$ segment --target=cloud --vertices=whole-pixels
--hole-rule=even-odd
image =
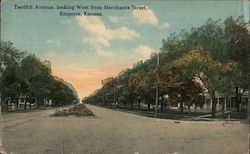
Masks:
[[[114,16],[110,16],[108,17],[111,22],[113,23],[117,23],[123,19],[120,17]]]
[[[100,46],[106,46],[104,47],[110,46],[109,40],[104,37],[100,36],[89,36],[88,38],[84,38],[82,41],[85,43],[88,43],[94,46],[96,47],[94,48],[100,48]]]
[[[145,45],[141,45],[132,50],[134,51],[134,52],[140,55],[143,59],[144,60],[148,59],[151,55],[153,51],[153,49]]]
[[[150,24],[156,26],[158,25],[159,21],[157,17],[153,11],[154,10],[148,9],[146,10],[133,10],[132,13],[133,17],[137,20],[139,24]]]
[[[62,43],[58,40],[54,40],[50,39],[45,42],[48,44],[53,44],[60,45]]]
[[[67,20],[62,20],[62,23],[68,25],[69,25],[73,22],[69,19],[65,19]]]
[[[130,29],[124,26],[116,29],[110,29],[106,27],[99,17],[87,16],[79,16],[75,18],[77,19],[78,25],[88,33],[88,38],[83,40],[85,42],[89,43],[94,46],[97,47],[106,46],[110,46],[109,40],[110,41],[114,39],[128,40],[133,38],[140,37],[140,34],[134,30],[132,29]]]
[[[54,43],[54,41],[49,39],[50,40],[48,40],[45,42],[49,44]]]
[[[97,55],[101,57],[108,58],[115,56],[114,55],[112,52],[108,51],[101,50],[97,50],[96,53]]]
[[[140,34],[134,30],[128,28],[124,26],[114,29],[111,29],[107,28],[100,18],[91,16],[91,17],[86,16],[82,17],[78,16],[76,19],[79,25],[82,29],[86,31],[87,35],[82,41],[89,44],[94,48],[96,55],[97,56],[103,58],[108,58],[113,57],[114,53],[110,51],[106,51],[105,48],[111,46],[110,41],[114,39],[127,40],[132,39],[138,37],[140,37]]]
[[[167,22],[164,23],[159,26],[160,29],[169,28],[170,26],[171,25]]]

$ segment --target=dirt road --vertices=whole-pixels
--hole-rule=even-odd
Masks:
[[[200,154],[242,154],[247,152],[248,146],[248,125],[237,122],[227,124],[224,122],[199,122],[181,121],[177,123],[171,120],[167,120],[150,118],[127,113],[120,112],[88,105],[87,105],[94,113],[97,117],[52,117],[48,116],[54,111],[50,110],[28,113],[19,113],[2,115],[0,123],[1,131],[2,148],[9,153],[21,153],[25,154],[32,153],[70,154],[74,153],[79,154],[132,154],[136,153],[143,154],[169,154],[173,153]]]

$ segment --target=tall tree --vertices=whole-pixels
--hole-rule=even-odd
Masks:
[[[130,94],[132,98],[133,97],[131,100],[131,106],[132,108],[132,104],[134,100],[137,100],[138,104],[138,108],[139,110],[141,101],[140,97],[141,91],[142,90],[140,86],[140,82],[143,77],[145,73],[142,69],[141,71],[136,72],[131,74],[129,79],[128,86],[130,90]]]
[[[24,57],[25,53],[20,51],[14,47],[12,42],[5,42],[1,41],[0,44],[0,87],[1,103],[3,103],[8,99],[6,103],[8,110],[8,101],[15,102],[18,108],[18,100],[20,95],[21,89],[21,82],[18,77],[17,68],[18,70],[20,60]]]
[[[224,90],[228,90],[232,89],[233,85],[229,78],[227,77],[228,73],[232,75],[237,74],[238,71],[236,63],[233,62],[221,63],[218,61],[214,60],[208,55],[200,48],[195,49],[189,52],[179,59],[174,62],[174,65],[178,67],[182,67],[183,74],[188,78],[192,79],[199,78],[203,87],[206,89],[210,96],[212,100],[212,117],[215,117],[217,100],[216,102],[215,98],[215,91],[224,93]],[[229,87],[227,88],[223,87],[225,86]]]
[[[42,104],[43,99],[45,99],[47,95],[48,96],[50,92],[48,88],[49,85],[48,85],[51,79],[51,69],[49,63],[45,61],[42,61],[34,55],[29,55],[23,59],[20,64],[19,73],[19,75],[22,80],[24,84],[28,88],[23,92],[28,92],[24,95],[28,95],[35,98],[35,102],[37,105],[38,108],[41,102]]]
[[[148,109],[150,109],[150,105],[153,104],[155,97],[155,89],[156,85],[155,81],[156,77],[154,71],[154,69],[153,71],[152,69],[147,72],[146,73],[140,81],[140,86],[139,84],[140,90],[140,95],[144,100],[148,107]]]
[[[234,77],[235,88],[236,102],[237,110],[239,110],[239,105],[241,102],[241,94],[239,93],[239,89],[248,89],[249,92],[250,90],[250,82],[249,84],[250,78],[250,40],[249,23],[243,21],[243,16],[239,16],[235,21],[232,17],[227,18],[224,23],[225,27],[225,37],[229,42],[229,48],[228,52],[230,57],[229,58],[234,60],[236,61],[241,72],[239,75]],[[249,93],[249,98],[250,96],[250,91]],[[248,103],[250,104],[250,100]]]

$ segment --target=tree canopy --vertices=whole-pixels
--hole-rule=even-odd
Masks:
[[[15,103],[18,109],[19,100],[21,96],[25,96],[25,104],[24,109],[26,109],[26,99],[30,98],[29,99],[29,104],[33,103],[38,107],[44,104],[44,100],[52,100],[52,104],[53,106],[75,103],[79,100],[76,92],[72,85],[61,79],[52,75],[51,70],[51,65],[49,61],[43,60],[37,57],[33,54],[28,54],[28,51],[23,52],[19,50],[14,47],[12,42],[5,42],[1,41],[0,48],[0,81],[0,85],[1,103],[6,104],[6,108],[8,109],[8,103]]]
[[[136,102],[138,97],[142,99],[150,104],[154,104],[155,94],[155,88],[157,84],[159,87],[160,93],[159,97],[169,95],[169,101],[173,102],[182,103],[188,105],[192,104],[201,105],[204,100],[205,92],[212,98],[212,116],[215,116],[216,109],[215,92],[222,93],[226,96],[239,92],[234,89],[240,88],[249,91],[249,82],[250,42],[249,23],[244,22],[242,16],[235,19],[228,17],[225,21],[208,19],[204,24],[197,28],[193,28],[189,31],[183,29],[179,34],[175,33],[171,34],[167,39],[163,39],[163,44],[160,50],[160,65],[159,69],[156,62],[157,58],[157,53],[152,53],[151,57],[144,62],[140,61],[131,68],[130,69],[126,69],[116,77],[117,81],[113,87],[114,88],[121,84],[121,89],[117,91],[118,101],[130,103]],[[101,87],[98,92],[84,99],[85,103],[92,99],[100,93],[105,93]]]

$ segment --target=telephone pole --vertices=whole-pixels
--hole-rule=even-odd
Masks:
[[[155,118],[159,117],[158,116],[158,94],[159,96],[158,92],[159,94],[159,90],[158,83],[159,85],[158,81],[159,82],[157,78],[156,79],[156,93],[155,106]],[[159,59],[160,53],[158,53],[157,56],[157,71],[159,68]]]

